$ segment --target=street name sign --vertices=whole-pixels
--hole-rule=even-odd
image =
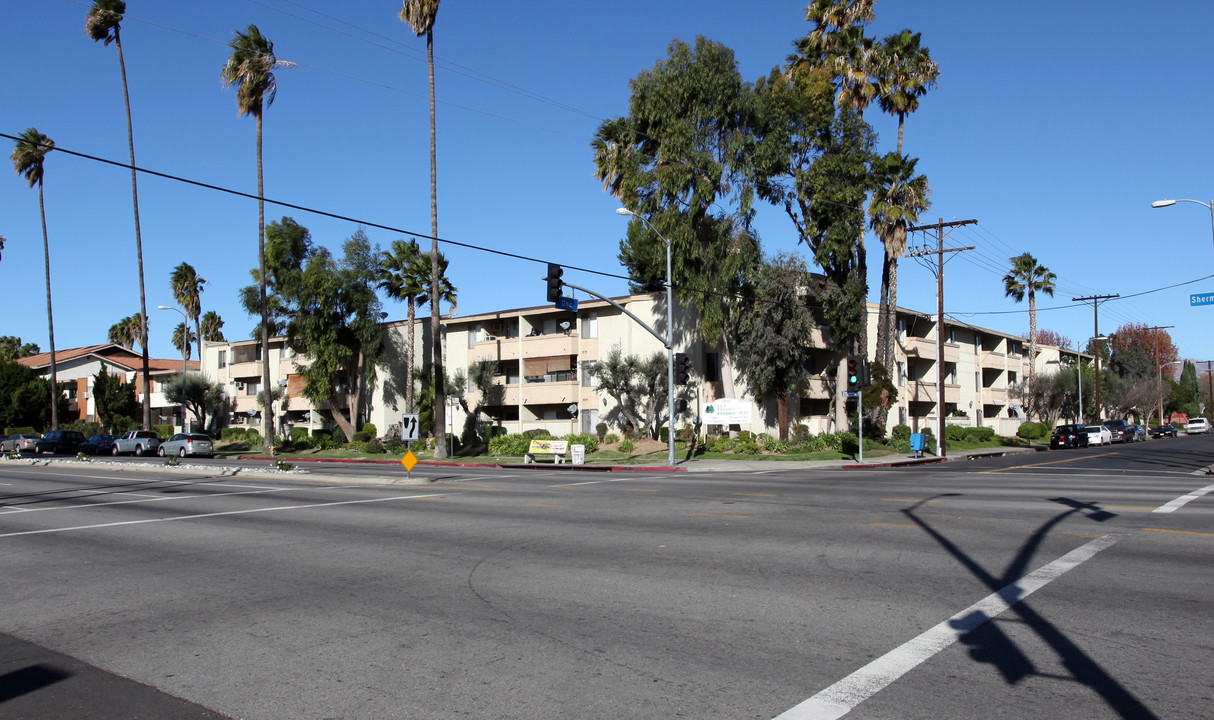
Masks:
[[[1190,306],[1197,306],[1214,305],[1214,293],[1207,293],[1203,294],[1190,294]]]
[[[578,301],[576,298],[565,296],[561,296],[555,303],[555,308],[575,312],[578,310]]]

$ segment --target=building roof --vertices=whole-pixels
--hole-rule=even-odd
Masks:
[[[54,351],[56,364],[90,356],[124,368],[129,371],[142,371],[142,358],[141,354],[117,344],[106,344],[75,348]],[[49,369],[50,363],[50,352],[44,352],[16,359],[18,363],[35,370]],[[181,359],[170,359],[148,358],[149,372],[181,371]],[[199,371],[199,361],[188,361],[186,365],[188,371]]]

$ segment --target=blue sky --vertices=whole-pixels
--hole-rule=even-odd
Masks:
[[[1214,25],[1214,5],[1197,0],[1171,3],[1165,21],[1128,2],[1052,3],[899,2],[884,0],[869,33],[881,37],[907,27],[920,33],[942,71],[939,85],[907,121],[904,152],[916,156],[934,191],[924,221],[978,219],[950,235],[945,244],[978,248],[955,256],[946,267],[946,312],[964,322],[1026,335],[1027,307],[1004,298],[1001,279],[1011,256],[1029,251],[1059,276],[1056,296],[1040,298],[1038,325],[1081,342],[1093,334],[1093,309],[1071,301],[1078,296],[1141,293],[1214,275],[1211,217],[1197,204],[1151,209],[1156,198],[1213,198],[1209,28]],[[792,41],[808,32],[803,0],[765,0],[744,6],[723,0],[543,0],[521,3],[449,1],[440,8],[436,30],[439,155],[439,235],[461,243],[623,274],[616,258],[626,222],[594,177],[590,141],[600,121],[627,112],[628,80],[663,57],[669,41],[705,35],[734,49],[743,78],[754,80],[785,59]],[[270,198],[425,235],[430,229],[425,44],[397,19],[400,2],[385,0],[214,0],[206,3],[130,0],[122,29],[140,167],[255,194],[254,120],[237,116],[235,94],[219,80],[233,31],[254,22],[295,69],[278,71],[278,100],[265,111],[265,186]],[[43,0],[11,7],[0,33],[6,76],[0,131],[13,136],[32,125],[65,148],[126,163],[126,136],[116,52],[87,38],[83,30],[88,1]],[[110,324],[139,310],[128,171],[54,152],[45,166],[57,348],[103,343]],[[235,297],[256,264],[257,209],[254,201],[144,175],[139,182],[152,355],[172,358],[171,331],[181,318],[154,306],[173,303],[167,280],[174,265],[189,261],[207,281],[202,307],[221,313],[229,340],[248,337],[254,325]],[[8,239],[0,266],[0,335],[17,335],[48,350],[41,238],[36,193],[12,172],[0,173],[0,234]],[[460,314],[544,304],[543,265],[447,246]],[[1213,307],[1189,307],[1189,294],[1214,292],[1214,277],[1192,284],[1101,305],[1101,333],[1128,322],[1168,326],[1184,357],[1214,361]],[[925,312],[935,309],[935,279],[929,271],[906,259],[899,272],[899,304]],[[358,225],[267,205],[267,220],[290,214],[335,252]],[[756,221],[767,253],[798,249],[791,223],[778,208],[762,206]],[[880,134],[879,150],[894,150],[897,124],[874,107],[865,115]],[[624,294],[626,282],[569,271],[567,280],[610,294]],[[879,288],[880,244],[869,238],[870,299]],[[386,246],[401,234],[368,227],[372,240]],[[404,306],[386,301],[391,320],[405,317]]]

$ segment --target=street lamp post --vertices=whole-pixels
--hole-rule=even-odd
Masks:
[[[1211,211],[1212,234],[1214,234],[1214,200],[1209,203],[1191,199],[1165,199],[1152,202],[1152,208],[1160,208],[1172,206],[1178,202],[1187,202],[1201,205]]]
[[[672,275],[671,242],[664,236],[644,217],[625,208],[617,208],[616,214],[635,217],[648,227],[665,243],[666,255],[666,282],[667,322],[668,320],[666,348],[668,352],[668,463],[672,468],[675,464],[674,441],[675,437],[674,422],[674,359],[673,355],[674,338],[672,296]]]
[[[181,309],[164,305],[157,305],[158,309],[175,311],[182,315],[184,332],[183,335],[183,357],[182,376],[181,399],[182,421],[182,433],[188,432],[187,423],[186,392],[186,380],[188,355],[184,351],[184,347],[188,347],[188,339],[189,327],[188,316]]]

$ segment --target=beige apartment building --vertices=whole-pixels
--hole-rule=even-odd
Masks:
[[[448,375],[481,360],[497,362],[495,399],[484,407],[477,423],[505,426],[511,434],[542,428],[556,435],[591,431],[605,421],[614,433],[623,430],[624,418],[587,370],[618,346],[625,355],[645,356],[666,350],[661,341],[611,303],[596,299],[581,301],[575,313],[546,305],[443,318],[441,338]],[[1028,342],[1015,335],[946,320],[943,329],[943,388],[937,386],[937,325],[932,315],[899,308],[894,366],[890,374],[900,393],[889,422],[939,432],[942,424],[991,427],[1000,435],[1011,436],[1026,418],[1018,403],[1015,389],[1028,378]],[[775,400],[749,398],[737,372],[719,348],[707,346],[700,333],[697,313],[675,301],[675,350],[691,357],[694,371],[683,396],[688,398],[687,411],[675,418],[677,427],[702,419],[702,432],[737,430],[777,434]],[[260,426],[260,407],[256,401],[262,376],[258,342],[208,344],[203,359],[204,373],[220,382],[235,401],[229,424]],[[838,430],[830,412],[836,372],[843,356],[819,330],[805,340],[805,360],[812,374],[789,404],[789,421],[807,425],[813,434]],[[375,384],[368,389],[369,406],[359,422],[372,421],[383,434],[404,415],[404,364],[407,323],[384,322],[386,353]],[[308,427],[311,431],[332,430],[327,404],[316,408],[301,395],[302,379],[295,368],[304,361],[283,348],[282,337],[271,341],[271,381],[284,390],[284,397],[274,405],[277,420],[289,427]],[[666,334],[665,294],[655,292],[612,299],[661,334]],[[1081,354],[1049,346],[1038,346],[1037,374],[1049,375]],[[725,397],[740,412],[729,425],[711,425],[709,408]],[[417,320],[415,357],[417,366],[429,350],[428,318]],[[459,434],[467,420],[461,407],[450,406],[448,428]],[[874,352],[877,306],[868,304],[870,358]],[[465,401],[473,409],[479,401],[472,389]]]

